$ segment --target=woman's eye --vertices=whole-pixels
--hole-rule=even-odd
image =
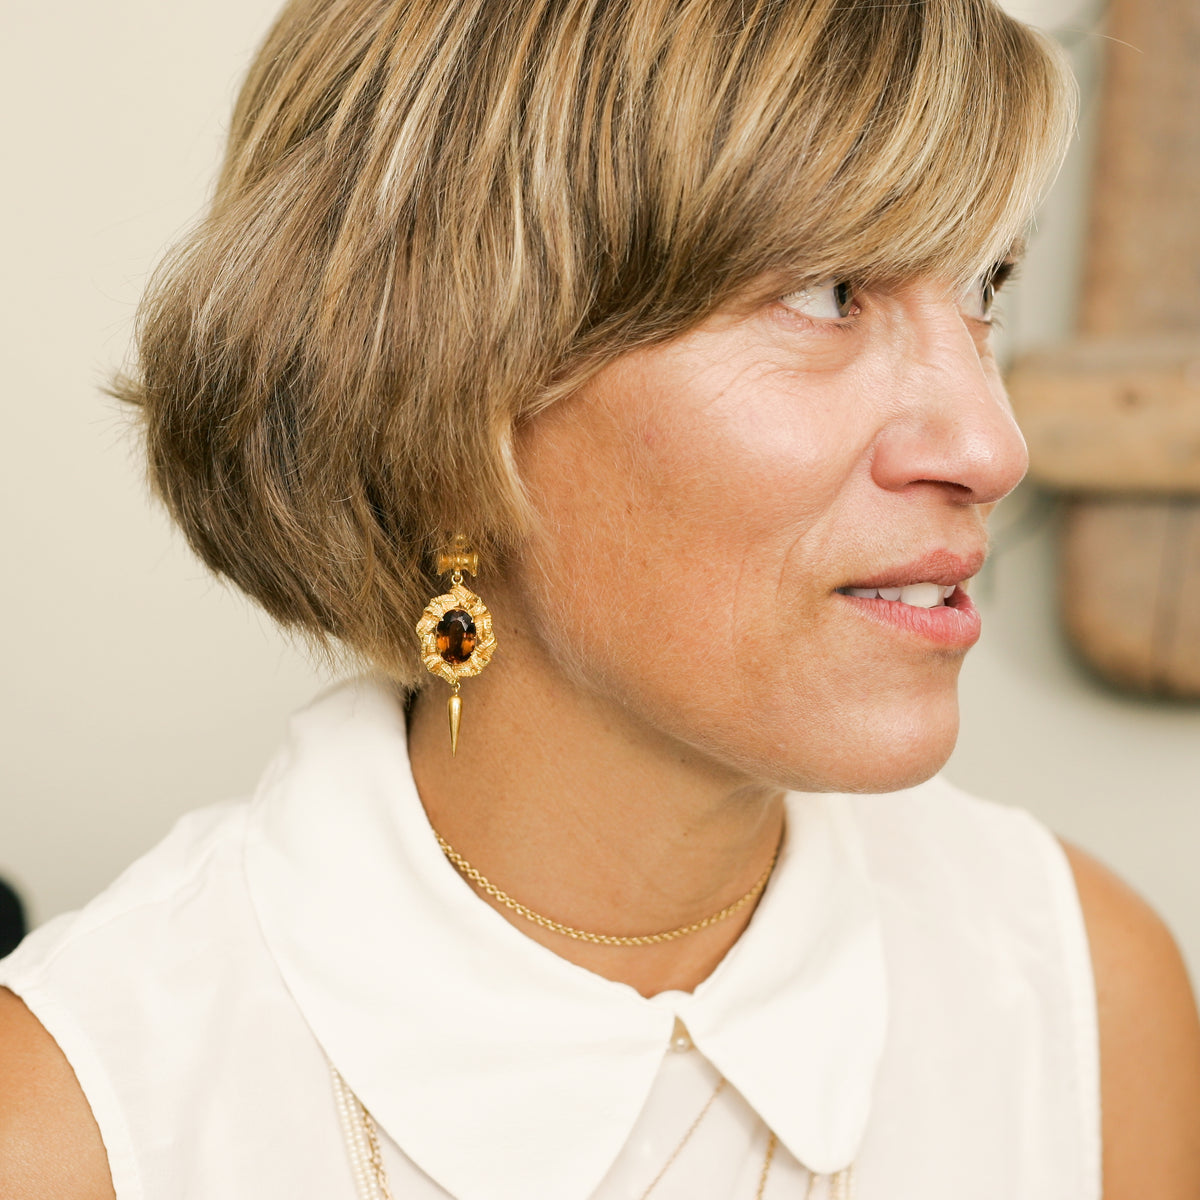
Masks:
[[[969,318],[989,323],[993,320],[992,311],[996,296],[1006,280],[1011,277],[1014,269],[1014,262],[1005,262],[999,264],[976,280],[965,290],[960,298],[960,307],[963,314]]]
[[[966,317],[980,321],[990,322],[996,291],[995,285],[989,276],[974,281],[960,296],[960,309]]]
[[[845,281],[830,280],[784,295],[780,302],[792,310],[811,318],[835,320],[855,315],[860,309],[856,301],[853,285]]]

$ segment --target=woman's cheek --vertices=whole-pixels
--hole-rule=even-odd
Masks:
[[[690,432],[694,458],[690,472],[693,485],[705,487],[726,506],[738,495],[753,509],[766,515],[776,508],[791,522],[805,515],[811,518],[832,503],[870,444],[870,432],[862,420],[863,406],[855,403],[853,388],[839,387],[827,378],[818,380],[779,370],[761,375],[750,386],[726,392],[706,410],[703,426]]]

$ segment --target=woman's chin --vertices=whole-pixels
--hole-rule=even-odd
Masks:
[[[899,712],[875,711],[854,722],[839,722],[822,730],[820,739],[799,737],[792,744],[779,747],[780,754],[776,764],[778,783],[792,790],[820,792],[884,793],[916,786],[932,777],[945,765],[957,741],[959,719],[957,696],[949,695],[939,703],[929,703]]]
[[[868,793],[887,793],[917,786],[934,776],[945,764],[953,749],[954,743],[952,738],[944,748],[930,749],[923,753],[911,752],[903,758],[848,774],[844,783],[837,790],[845,792]]]

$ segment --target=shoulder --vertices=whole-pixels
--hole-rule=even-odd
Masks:
[[[1200,1195],[1200,1020],[1185,967],[1171,933],[1150,906],[1112,872],[1077,847],[1064,843],[1086,923],[1095,977],[1101,1049],[1105,1200],[1127,1200],[1150,1195],[1160,1200],[1193,1200]]]
[[[115,1186],[137,1194],[127,1116],[140,1087],[156,1093],[151,1101],[166,1109],[172,1101],[165,1063],[199,1057],[218,997],[235,989],[239,981],[223,977],[238,966],[239,948],[257,935],[240,887],[242,805],[221,805],[187,815],[166,838],[79,912],[60,915],[36,930],[0,964],[0,1196],[7,1200],[111,1200]]]
[[[64,1200],[113,1200],[114,1194],[103,1141],[87,1100],[63,1052],[22,1002],[8,990],[0,988],[0,1193],[8,1200],[42,1200],[49,1195]]]

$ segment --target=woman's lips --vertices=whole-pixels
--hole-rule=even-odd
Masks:
[[[901,588],[926,582],[946,586],[958,586],[971,579],[981,570],[986,557],[985,548],[980,547],[959,554],[944,548],[932,551],[905,564],[884,568],[866,577],[849,579],[844,586],[837,588],[842,592],[855,589]]]
[[[981,616],[966,592],[960,584],[954,587],[952,594],[933,607],[920,607],[895,599],[852,595],[840,590],[834,594],[864,617],[890,629],[904,632],[941,646],[965,650],[974,645],[981,633]]]

